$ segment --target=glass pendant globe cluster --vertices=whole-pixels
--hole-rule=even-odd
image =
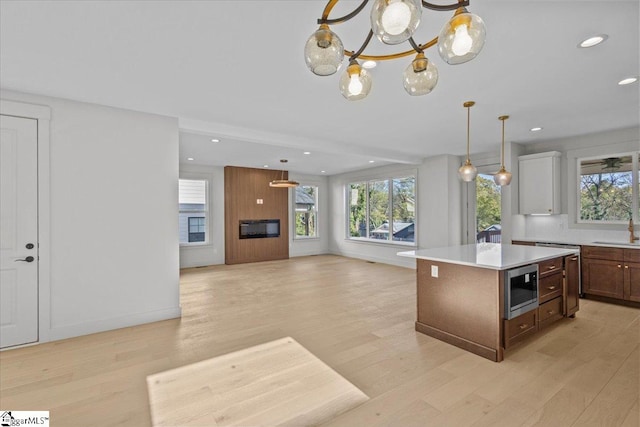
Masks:
[[[403,86],[409,95],[416,96],[428,94],[434,89],[438,80],[438,70],[433,62],[425,56],[424,51],[433,46],[437,46],[440,57],[448,64],[453,65],[464,63],[476,57],[484,45],[486,34],[485,26],[481,18],[466,11],[470,0],[460,0],[456,3],[448,5],[435,5],[422,0],[374,0],[370,13],[371,30],[360,48],[356,51],[346,50],[338,35],[330,29],[330,25],[343,23],[358,15],[365,7],[370,0],[365,0],[349,14],[335,19],[329,19],[329,14],[339,0],[329,0],[318,23],[319,27],[307,40],[304,51],[306,65],[315,74],[321,76],[332,75],[341,69],[345,58],[349,58],[349,65],[340,80],[339,87],[342,94],[347,100],[357,100],[365,98],[370,92],[372,84],[371,74],[360,66],[358,59],[362,60],[383,61],[415,55],[414,59],[403,71]],[[413,40],[413,36],[421,21],[423,9],[443,11],[455,10],[453,17],[445,24],[437,37],[423,44],[418,44]],[[385,44],[392,45],[408,42],[413,49],[389,55],[368,55],[363,53],[373,36]]]

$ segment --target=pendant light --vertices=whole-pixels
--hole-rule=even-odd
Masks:
[[[475,166],[473,166],[470,160],[470,108],[476,103],[473,101],[466,101],[463,105],[467,110],[468,114],[467,127],[467,155],[465,163],[459,168],[458,173],[461,180],[465,182],[470,182],[476,179],[477,174],[477,170]]]
[[[502,186],[506,186],[510,184],[512,178],[512,174],[505,169],[504,160],[504,150],[505,144],[504,131],[505,121],[510,117],[506,115],[498,118],[502,123],[502,134],[501,157],[501,167],[499,171],[494,176],[494,181],[497,185]]]
[[[280,188],[287,188],[296,187],[300,184],[298,182],[290,180],[285,180],[284,177],[284,170],[285,164],[289,161],[285,159],[281,159],[280,161],[282,165],[283,168],[281,174],[281,179],[279,180],[274,180],[269,183],[270,188],[271,187]]]

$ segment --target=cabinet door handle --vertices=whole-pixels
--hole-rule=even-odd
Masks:
[[[629,266],[627,265],[625,265],[625,269],[629,269]]]
[[[528,324],[523,324],[518,327],[522,330],[523,330],[528,327]]]
[[[577,255],[576,257],[573,257],[569,260],[573,261],[577,261],[578,259]]]
[[[550,310],[546,313],[549,315],[555,314],[554,313],[554,311],[552,310]]]
[[[619,264],[616,266],[619,268],[621,268],[621,265]]]
[[[552,290],[553,290],[557,287],[555,286],[548,286],[547,289]]]
[[[555,269],[557,267],[554,265],[550,266],[549,265],[548,269],[551,270]]]

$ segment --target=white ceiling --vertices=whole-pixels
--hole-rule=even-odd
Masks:
[[[339,76],[317,77],[304,64],[303,47],[323,9],[326,1],[15,1],[0,1],[0,84],[2,88],[60,97],[179,117],[181,130],[181,162],[192,156],[199,165],[275,166],[280,157],[290,158],[288,170],[317,174],[324,170],[331,174],[393,162],[410,163],[435,154],[464,154],[466,147],[466,111],[461,104],[467,100],[477,101],[471,112],[471,141],[473,153],[499,151],[500,137],[499,115],[509,114],[506,129],[507,140],[526,143],[639,125],[639,85],[617,86],[622,77],[639,75],[639,1],[518,1],[472,0],[469,10],[483,17],[487,27],[487,43],[478,58],[465,64],[449,67],[432,48],[425,53],[439,67],[439,85],[427,96],[411,97],[403,90],[401,74],[412,58],[384,62],[373,70],[373,89],[366,99],[352,103],[343,99],[338,90]],[[357,49],[368,31],[368,11],[354,20],[332,27],[350,51]],[[416,39],[422,43],[435,37],[452,12],[425,11]],[[599,33],[609,34],[608,42],[590,49],[579,49],[575,46],[584,38]],[[373,39],[367,54],[410,49],[407,44],[390,49]],[[356,7],[360,1],[342,0],[331,15],[340,16]],[[541,125],[545,130],[534,134],[528,129]],[[221,138],[221,143],[210,143],[211,136]]]

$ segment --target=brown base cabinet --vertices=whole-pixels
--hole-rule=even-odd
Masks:
[[[624,300],[640,302],[640,250],[604,247],[582,246],[583,260],[583,288],[585,293],[600,296]]]
[[[579,310],[580,290],[579,288],[580,284],[580,257],[576,255],[574,256],[568,256],[564,258],[564,283],[565,287],[564,292],[564,315],[568,317],[575,317],[575,313]]]
[[[504,348],[507,349],[538,331],[547,327],[556,321],[569,316],[574,317],[579,308],[580,264],[580,256],[572,255],[544,261],[538,264],[539,275],[538,288],[539,305],[537,309],[532,310],[514,318],[503,320]],[[640,284],[637,289],[640,293]]]

